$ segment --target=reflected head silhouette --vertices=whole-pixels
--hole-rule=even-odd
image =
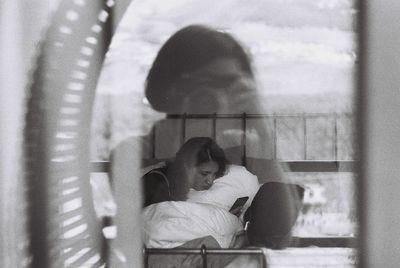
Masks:
[[[249,58],[241,44],[230,34],[201,25],[191,25],[181,29],[171,36],[161,48],[147,76],[145,92],[147,98],[154,109],[165,113],[202,113],[227,112],[238,103],[238,99],[244,100],[244,92],[255,92],[254,77]]]

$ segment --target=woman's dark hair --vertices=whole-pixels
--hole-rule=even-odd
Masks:
[[[253,78],[253,73],[251,68],[250,59],[240,44],[230,34],[223,32],[201,25],[191,25],[181,29],[169,38],[159,51],[146,79],[146,86],[145,90],[146,96],[153,108],[159,111],[167,111],[173,100],[180,104],[179,100],[175,100],[176,96],[172,96],[170,91],[173,84],[182,74],[194,71],[216,59],[225,58],[236,59],[243,72]]]
[[[200,164],[212,161],[216,162],[218,165],[218,170],[215,177],[220,177],[224,175],[227,169],[228,161],[225,155],[224,151],[212,138],[206,137],[193,137],[184,143],[176,155],[176,159],[179,161],[190,161],[190,159],[193,159],[193,164],[196,166],[200,165]]]

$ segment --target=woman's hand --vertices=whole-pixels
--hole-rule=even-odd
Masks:
[[[242,214],[243,208],[244,207],[239,207],[235,208],[229,212],[236,216],[238,217]]]

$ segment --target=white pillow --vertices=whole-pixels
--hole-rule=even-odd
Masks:
[[[202,191],[198,191],[191,189],[188,195],[188,202],[202,203],[211,204],[227,210],[229,210],[236,200],[237,198],[245,196],[250,196],[244,207],[243,212],[249,207],[260,186],[257,176],[254,175],[248,171],[245,167],[236,165],[229,165],[227,174],[220,178],[216,179],[210,189]]]

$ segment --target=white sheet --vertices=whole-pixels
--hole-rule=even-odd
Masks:
[[[233,237],[238,231],[242,230],[242,224],[238,218],[224,209],[213,205],[178,201],[170,201],[151,205],[145,208],[142,213],[143,223],[143,240],[146,246],[150,248],[170,248],[179,246],[190,240],[210,235],[214,237],[221,247],[228,247]]]

